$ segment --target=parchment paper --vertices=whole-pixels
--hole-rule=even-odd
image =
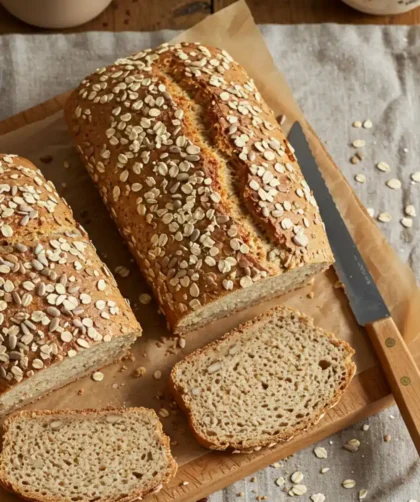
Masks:
[[[130,267],[129,277],[117,279],[123,294],[129,298],[144,329],[144,336],[133,349],[135,360],[106,367],[104,381],[98,384],[87,378],[73,384],[32,405],[33,408],[68,408],[99,407],[108,405],[151,406],[158,410],[163,406],[169,410],[171,403],[165,394],[168,372],[175,362],[186,354],[221,335],[225,331],[275,305],[282,304],[293,306],[314,317],[316,323],[349,341],[356,350],[355,358],[359,373],[376,362],[365,335],[353,318],[343,291],[334,287],[337,280],[333,269],[319,276],[313,285],[213,324],[187,336],[187,344],[184,350],[170,348],[177,344],[169,335],[154,303],[147,305],[140,305],[137,297],[148,289],[123,243],[114,223],[110,220],[96,191],[70,142],[61,112],[51,117],[0,137],[0,151],[20,154],[34,161],[54,183],[73,209],[76,217],[86,228],[99,253],[113,271],[119,265]],[[413,340],[420,327],[420,296],[412,271],[401,262],[365,210],[314,134],[309,130],[308,135],[319,164],[340,209],[401,331],[407,340]],[[238,3],[208,18],[176,39],[202,42],[224,48],[247,69],[268,102],[277,114],[284,113],[288,116],[287,129],[293,121],[303,117],[283,77],[275,67],[263,40],[244,2]],[[172,449],[180,465],[206,453],[191,437],[182,416],[172,413],[170,417],[163,419],[165,429],[177,443]],[[141,366],[147,367],[147,374],[138,380],[131,377],[132,370]],[[0,492],[0,500],[10,502],[16,499]],[[156,381],[152,375],[156,369],[162,370],[162,378]],[[48,164],[39,160],[49,154],[53,158]],[[310,290],[316,295],[312,300],[307,297]],[[64,168],[64,161],[70,162],[70,168]],[[84,389],[83,395],[78,394],[79,389]]]

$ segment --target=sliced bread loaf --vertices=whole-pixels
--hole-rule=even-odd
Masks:
[[[176,473],[177,467],[169,449],[169,439],[163,432],[160,421],[153,410],[142,408],[129,408],[125,409],[40,411],[32,412],[20,412],[10,416],[5,422],[3,451],[0,457],[0,483],[7,489],[31,501],[50,502],[128,502],[138,499],[153,491],[157,491]]]
[[[245,450],[289,440],[298,433],[307,429],[319,421],[327,410],[337,403],[355,373],[355,365],[351,359],[354,351],[346,342],[338,340],[332,334],[314,326],[311,319],[290,308],[276,308],[240,326],[220,339],[193,353],[175,365],[171,373],[171,388],[179,405],[187,414],[193,433],[201,444],[212,449],[223,450],[230,448]]]
[[[59,196],[54,187],[30,161],[19,156],[0,154],[0,417],[122,357],[141,334],[141,329],[127,301],[123,298],[111,273],[99,257],[86,232],[73,218],[71,210]]]
[[[85,78],[65,104],[65,117],[78,151],[111,214],[155,294],[156,298],[172,329],[177,333],[186,333],[230,314],[302,286],[313,276],[327,269],[334,261],[317,205],[290,146],[275,117],[246,71],[226,51],[196,43],[167,44],[123,58]]]

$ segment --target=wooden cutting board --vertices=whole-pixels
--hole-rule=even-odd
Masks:
[[[166,502],[175,500],[179,502],[194,502],[245,477],[262,468],[301,449],[321,440],[393,404],[393,400],[381,369],[376,365],[355,377],[346,393],[338,405],[332,409],[315,429],[294,439],[285,445],[278,445],[270,449],[264,449],[256,453],[244,455],[236,455],[218,452],[210,452],[202,457],[180,467],[176,478],[158,494],[149,496],[146,500],[153,500],[157,502]],[[28,124],[48,117],[61,109],[68,94],[63,94],[12,117],[0,122],[0,135],[16,130]],[[420,364],[420,337],[411,344],[410,348],[418,364]]]

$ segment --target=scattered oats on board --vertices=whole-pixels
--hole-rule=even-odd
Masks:
[[[363,128],[368,129],[372,128],[373,124],[371,120],[368,119],[363,122]]]
[[[362,500],[366,498],[368,491],[365,489],[361,489],[358,494],[359,500]]]
[[[280,487],[282,487],[285,483],[285,479],[282,477],[279,478],[275,480],[275,484]]]
[[[353,125],[353,127],[357,128],[361,128],[362,126],[362,122],[357,120],[358,121],[354,121],[352,125]]]
[[[342,482],[342,487],[346,489],[351,489],[355,487],[356,485],[356,484],[355,480],[351,479],[347,479]]]
[[[356,174],[354,178],[355,178],[355,180],[359,183],[365,183],[366,181],[366,176],[363,174]]]
[[[406,228],[411,228],[413,224],[413,220],[412,219],[407,217],[403,217],[400,221],[401,225],[405,227]]]
[[[285,122],[287,118],[285,114],[282,114],[277,117],[277,122],[280,124],[278,125],[283,125]]]
[[[415,217],[416,215],[416,210],[414,206],[415,205],[410,204],[406,206],[404,210],[406,215],[408,216]]]
[[[324,494],[320,493],[315,493],[317,494],[313,494],[310,498],[312,502],[325,502],[326,499]]]
[[[307,487],[304,485],[299,485],[299,484],[294,486],[289,490],[288,494],[291,496],[299,496],[304,495],[307,491]]]
[[[251,478],[250,481],[250,482],[255,483],[257,480],[255,476]]]
[[[367,210],[368,213],[371,218],[373,218],[375,213],[375,212],[374,208],[368,207]]]
[[[185,486],[189,485],[189,482],[188,481],[184,481],[180,484],[183,486]]]
[[[127,267],[123,266],[120,265],[115,268],[115,273],[119,275],[120,277],[125,278],[130,274],[130,270]]]
[[[156,370],[153,375],[156,380],[159,380],[161,378],[162,374],[160,370]]]
[[[293,483],[298,484],[303,480],[304,476],[302,472],[298,471],[297,471],[293,473],[290,478]]]
[[[313,451],[316,457],[320,459],[324,459],[328,457],[327,451],[325,448],[321,447],[316,447]]]
[[[63,163],[65,169],[66,169],[70,168],[70,164],[69,161],[64,161],[64,165]]]
[[[181,349],[185,348],[186,344],[186,339],[184,338],[179,338],[178,343],[178,344]]]
[[[358,164],[360,161],[359,157],[358,157],[355,155],[350,158],[350,162],[353,164]]]
[[[166,408],[161,408],[158,413],[162,418],[166,418],[169,417],[170,413],[169,412]]]
[[[420,171],[417,171],[411,174],[411,180],[417,183],[420,183]]]
[[[313,299],[315,295],[316,294],[312,291],[308,293],[307,296],[309,299]]]
[[[142,294],[139,296],[139,300],[141,304],[146,305],[150,303],[152,299],[150,295],[145,293],[146,294]]]
[[[352,146],[356,148],[361,148],[365,146],[366,144],[365,140],[359,139],[357,139],[352,142]]]
[[[389,188],[396,190],[400,189],[402,185],[400,180],[394,178],[387,181],[386,184]]]
[[[383,161],[381,161],[377,163],[376,166],[377,169],[383,172],[387,172],[391,171],[391,167],[385,162]]]
[[[330,469],[329,467],[324,467],[320,470],[321,474],[323,474],[327,473]]]
[[[384,437],[384,441],[387,442],[391,441],[391,436],[388,434],[387,433]]]
[[[383,223],[387,223],[391,221],[392,220],[392,216],[389,213],[385,212],[381,212],[383,213],[379,213],[378,217],[377,215],[377,220]]]
[[[95,382],[100,382],[104,379],[104,375],[103,373],[98,371],[98,372],[93,373],[92,378]]]
[[[364,431],[368,431],[370,426],[368,424],[364,424],[362,427],[363,432]]]
[[[245,493],[244,495],[244,492],[238,492],[237,495],[237,497],[244,497]]]

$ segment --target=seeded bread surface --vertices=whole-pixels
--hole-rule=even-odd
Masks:
[[[6,490],[14,492],[26,500],[37,502],[128,502],[139,500],[149,493],[157,491],[176,474],[177,466],[170,452],[169,439],[163,432],[161,423],[153,410],[142,408],[117,409],[109,408],[102,410],[71,410],[18,412],[10,416],[4,424],[3,450],[0,456],[0,482]]]
[[[225,51],[192,43],[174,45],[168,44],[124,58],[86,78],[71,95],[65,106],[66,120],[80,154],[112,215],[149,283],[172,329],[181,334],[231,313],[303,285],[314,275],[325,269],[334,261],[315,200],[303,177],[291,147],[251,78]]]
[[[356,366],[351,359],[354,352],[347,342],[338,340],[334,335],[314,326],[311,319],[293,309],[278,307],[240,326],[220,339],[194,352],[175,365],[170,376],[170,386],[179,405],[187,415],[192,430],[199,443],[206,447],[217,450],[235,449],[241,451],[247,451],[290,440],[297,434],[310,428],[320,420],[328,409],[336,405],[355,373]]]
[[[0,416],[12,410],[121,357],[140,334],[141,330],[129,306],[120,293],[112,274],[98,256],[85,231],[74,220],[70,209],[57,193],[52,183],[46,181],[41,172],[29,161],[17,156],[0,154],[0,400]]]

